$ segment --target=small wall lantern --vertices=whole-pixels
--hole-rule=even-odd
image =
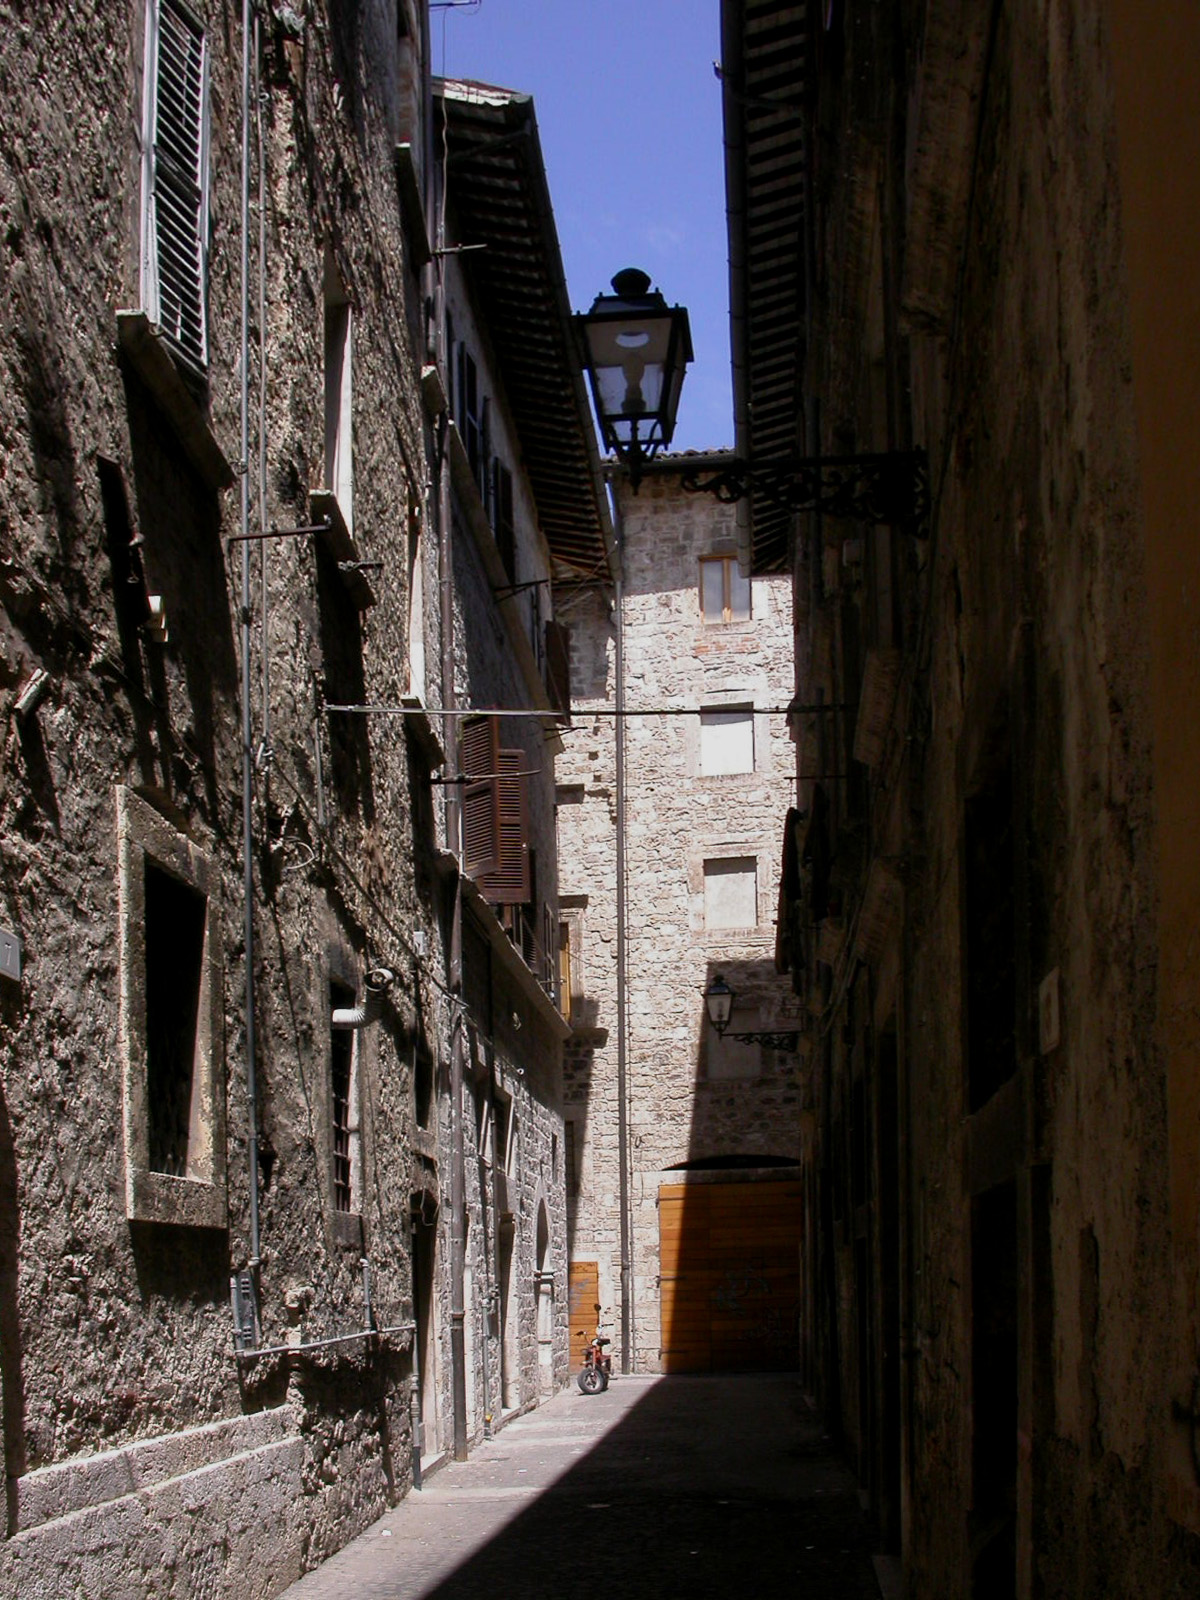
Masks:
[[[612,278],[613,295],[598,294],[589,312],[574,319],[604,444],[628,468],[631,484],[636,489],[645,462],[671,443],[685,368],[694,357],[686,308],[668,307],[662,293],[650,290],[650,277],[638,269],[628,267]]]
[[[710,1023],[719,1037],[725,1037],[736,996],[734,992],[725,982],[722,975],[717,973],[704,992],[705,1005]],[[730,1039],[746,1043],[757,1043],[776,1050],[796,1051],[799,1036],[797,1031],[756,1031],[727,1034]]]

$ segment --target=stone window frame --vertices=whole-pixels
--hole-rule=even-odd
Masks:
[[[223,954],[220,920],[219,872],[209,855],[129,787],[116,786],[118,853],[119,960],[120,986],[119,1031],[122,1070],[126,1217],[131,1221],[217,1229],[227,1228],[223,991]],[[149,1148],[148,1061],[146,1030],[146,938],[145,865],[148,860],[206,899],[204,946],[202,951],[187,1177],[178,1177],[150,1169]]]
[[[584,951],[584,927],[585,905],[565,904],[560,896],[557,923],[560,941],[565,931],[567,942],[567,961],[568,985],[567,992],[562,992],[561,975],[561,960],[559,966],[559,994],[558,1001],[560,1013],[569,1022],[578,1022],[582,1014],[582,1003],[586,994]]]
[[[740,1083],[756,1082],[764,1076],[763,1059],[764,1051],[761,1043],[741,1041],[731,1035],[760,1030],[763,1026],[760,1008],[755,1005],[737,1004],[732,1012],[729,1025],[729,1036],[717,1037],[712,1030],[707,1030],[702,1077],[704,1081],[724,1087]]]
[[[742,698],[706,700],[700,709],[697,734],[697,776],[704,779],[754,776],[759,770],[759,720],[753,698],[748,696]],[[748,724],[749,740],[749,765],[733,766],[706,766],[706,752],[711,758],[720,742],[715,736],[717,727],[728,726],[732,718],[743,719]],[[710,741],[705,738],[706,729],[714,736]]]
[[[701,862],[701,883],[703,924],[706,934],[722,940],[731,934],[756,934],[762,926],[761,884],[761,854],[750,845],[726,850],[706,852]],[[719,870],[723,867],[732,868],[735,863],[751,863],[754,881],[754,901],[755,919],[753,923],[740,924],[713,923],[709,921],[708,870],[711,865]]]

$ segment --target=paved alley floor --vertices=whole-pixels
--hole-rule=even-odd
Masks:
[[[793,1375],[616,1377],[605,1395],[585,1398],[575,1386],[505,1427],[463,1463],[449,1463],[348,1547],[284,1592],[286,1600],[545,1600],[578,1594],[590,1600],[695,1600],[700,1597],[878,1600],[868,1532],[851,1477],[834,1459]]]

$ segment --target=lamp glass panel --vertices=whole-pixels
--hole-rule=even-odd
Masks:
[[[734,998],[732,992],[720,978],[714,980],[705,994],[705,1004],[709,1019],[715,1029],[722,1030],[729,1021]]]
[[[614,318],[590,322],[586,328],[593,371],[603,413],[607,419],[613,420],[623,415],[651,417],[658,412],[662,398],[664,364],[669,354],[671,325],[670,317],[652,318]]]
[[[730,593],[729,598],[731,620],[736,621],[748,620],[751,614],[750,601],[750,580],[742,574],[736,561],[732,561],[730,565],[729,578]]]

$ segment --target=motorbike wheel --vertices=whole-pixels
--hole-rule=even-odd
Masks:
[[[578,1386],[584,1394],[595,1394],[603,1392],[607,1385],[604,1375],[599,1369],[592,1367],[585,1367],[579,1373],[577,1379]]]

